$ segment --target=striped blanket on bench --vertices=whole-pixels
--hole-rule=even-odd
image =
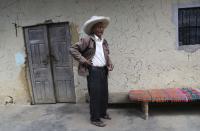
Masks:
[[[152,102],[185,102],[196,101],[200,100],[200,89],[196,88],[167,88],[165,89],[157,89],[139,90],[131,90],[129,93],[129,99],[132,101]]]
[[[148,113],[149,107],[148,103],[151,102],[156,102],[160,103],[167,102],[188,102],[199,101],[200,99],[200,88],[168,88],[164,89],[156,89],[138,90],[130,90],[129,93],[129,100],[135,102],[141,102],[143,106],[143,109],[145,113],[145,119],[148,119]]]

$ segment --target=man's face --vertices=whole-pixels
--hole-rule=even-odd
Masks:
[[[92,28],[94,34],[101,38],[101,36],[102,36],[104,32],[104,28],[105,28],[103,23],[101,22],[98,23],[93,26],[93,30]]]

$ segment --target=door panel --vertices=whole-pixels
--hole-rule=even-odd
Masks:
[[[73,72],[72,67],[72,59],[70,53],[69,55],[70,39],[69,28],[67,23],[63,23],[61,24],[55,24],[49,25],[49,35],[50,49],[50,53],[53,71],[54,85],[55,86],[56,98],[57,102],[75,102],[74,82]]]
[[[55,99],[54,90],[53,86],[51,69],[50,64],[49,51],[47,35],[47,30],[46,26],[36,26],[34,27],[28,27],[24,28],[25,40],[27,49],[29,64],[30,73],[31,77],[33,95],[34,99],[34,103],[55,103]]]

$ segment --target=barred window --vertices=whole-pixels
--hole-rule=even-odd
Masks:
[[[200,44],[200,7],[196,7],[192,8],[179,8],[178,11],[178,32],[179,42],[179,46],[184,45],[193,45]]]

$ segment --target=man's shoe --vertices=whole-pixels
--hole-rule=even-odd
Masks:
[[[111,120],[111,118],[108,114],[102,117],[104,119]]]
[[[105,127],[107,125],[101,121],[91,121],[91,125],[92,124],[99,127]]]

